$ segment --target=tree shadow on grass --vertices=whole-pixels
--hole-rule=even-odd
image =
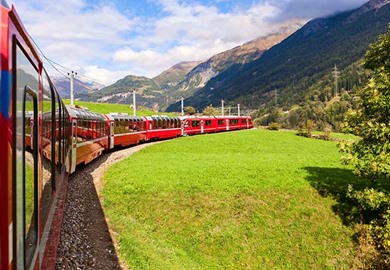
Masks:
[[[350,225],[358,220],[359,218],[356,208],[357,207],[356,202],[347,196],[349,184],[353,186],[354,190],[363,190],[369,182],[364,180],[358,179],[353,173],[351,169],[332,168],[314,167],[305,167],[304,169],[310,174],[305,178],[310,182],[311,186],[315,188],[322,197],[332,197],[337,202],[332,208],[335,213],[340,216],[344,225]]]

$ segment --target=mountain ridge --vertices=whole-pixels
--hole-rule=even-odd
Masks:
[[[232,102],[236,102],[251,108],[258,108],[272,101],[273,97],[272,91],[277,89],[280,100],[286,107],[301,102],[308,87],[331,71],[335,64],[343,69],[362,58],[371,43],[375,41],[378,35],[386,31],[390,18],[390,9],[389,0],[372,0],[361,7],[350,11],[343,12],[324,18],[315,19],[310,21],[293,34],[267,51],[259,58],[249,63],[241,65],[234,65],[222,73],[214,77],[201,89],[195,92],[193,96],[186,99],[185,104],[193,106],[199,110],[210,104],[219,104],[221,99]],[[180,104],[176,103],[168,106],[167,111],[177,111]]]
[[[159,110],[165,109],[168,105],[177,100],[182,96],[187,97],[206,84],[210,79],[237,62],[242,63],[249,62],[260,57],[263,52],[282,40],[302,25],[297,20],[290,24],[290,25],[280,29],[276,34],[271,34],[265,37],[258,38],[226,51],[213,56],[207,60],[200,63],[196,61],[190,62],[181,62],[164,71],[154,78],[149,78],[142,76],[129,75],[121,79],[109,86],[103,88],[88,95],[84,94],[78,95],[82,100],[87,101],[118,103],[127,103],[129,99],[129,92],[133,90],[137,91],[137,103],[144,106]]]

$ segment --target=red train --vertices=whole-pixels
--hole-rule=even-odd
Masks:
[[[22,24],[14,8],[10,9],[2,0],[1,11],[1,67],[0,80],[1,84],[0,101],[0,159],[1,163],[0,178],[0,269],[54,269],[67,187],[68,175],[76,170],[78,164],[87,164],[107,150],[117,147],[123,147],[149,141],[174,138],[179,136],[251,128],[252,124],[250,117],[169,117],[165,116],[137,117],[120,114],[111,114],[105,115],[65,106],[45,70],[37,51]]]
[[[119,147],[124,147],[134,145],[145,142],[175,138],[181,136],[200,134],[242,129],[252,128],[253,124],[249,116],[235,116],[217,117],[195,116],[177,117],[161,116],[141,117],[115,113],[104,115],[66,106],[68,111],[72,127],[71,132],[72,143],[71,150],[71,162],[70,173],[74,172],[78,164],[86,164],[102,154],[103,151]]]

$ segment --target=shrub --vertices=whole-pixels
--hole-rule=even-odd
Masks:
[[[268,126],[269,131],[270,130],[276,130],[276,131],[280,129],[280,125],[277,123],[274,122],[272,123]]]
[[[311,138],[312,137],[312,133],[315,128],[315,122],[313,120],[309,119],[305,122],[305,127],[307,135],[307,137]]]
[[[324,129],[324,132],[322,136],[321,137],[325,140],[330,140],[331,138],[332,126],[328,125],[326,125]]]
[[[362,191],[355,191],[352,186],[349,186],[347,196],[355,206],[352,210],[359,219],[354,222],[358,222],[355,227],[358,236],[359,246],[358,255],[354,263],[354,267],[360,269],[390,269],[390,196],[384,192],[371,188],[366,188]]]

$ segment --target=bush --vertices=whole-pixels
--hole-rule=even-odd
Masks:
[[[354,221],[357,222],[356,228],[359,244],[358,256],[356,258],[354,264],[354,268],[361,269],[390,269],[390,196],[384,192],[371,188],[366,188],[362,191],[355,191],[352,186],[349,186],[347,196],[352,201],[355,206],[352,210],[352,215],[355,214],[358,219]]]
[[[276,130],[276,131],[280,129],[280,125],[277,123],[271,123],[268,127],[269,130]]]
[[[305,127],[307,135],[307,137],[311,138],[312,137],[312,133],[315,129],[315,122],[313,120],[309,119],[305,122]]]
[[[255,127],[259,127],[263,125],[262,122],[262,118],[255,118],[253,121],[253,123]]]
[[[324,129],[324,132],[322,136],[320,137],[323,138],[325,140],[330,140],[331,138],[332,126],[328,125],[326,125]]]

